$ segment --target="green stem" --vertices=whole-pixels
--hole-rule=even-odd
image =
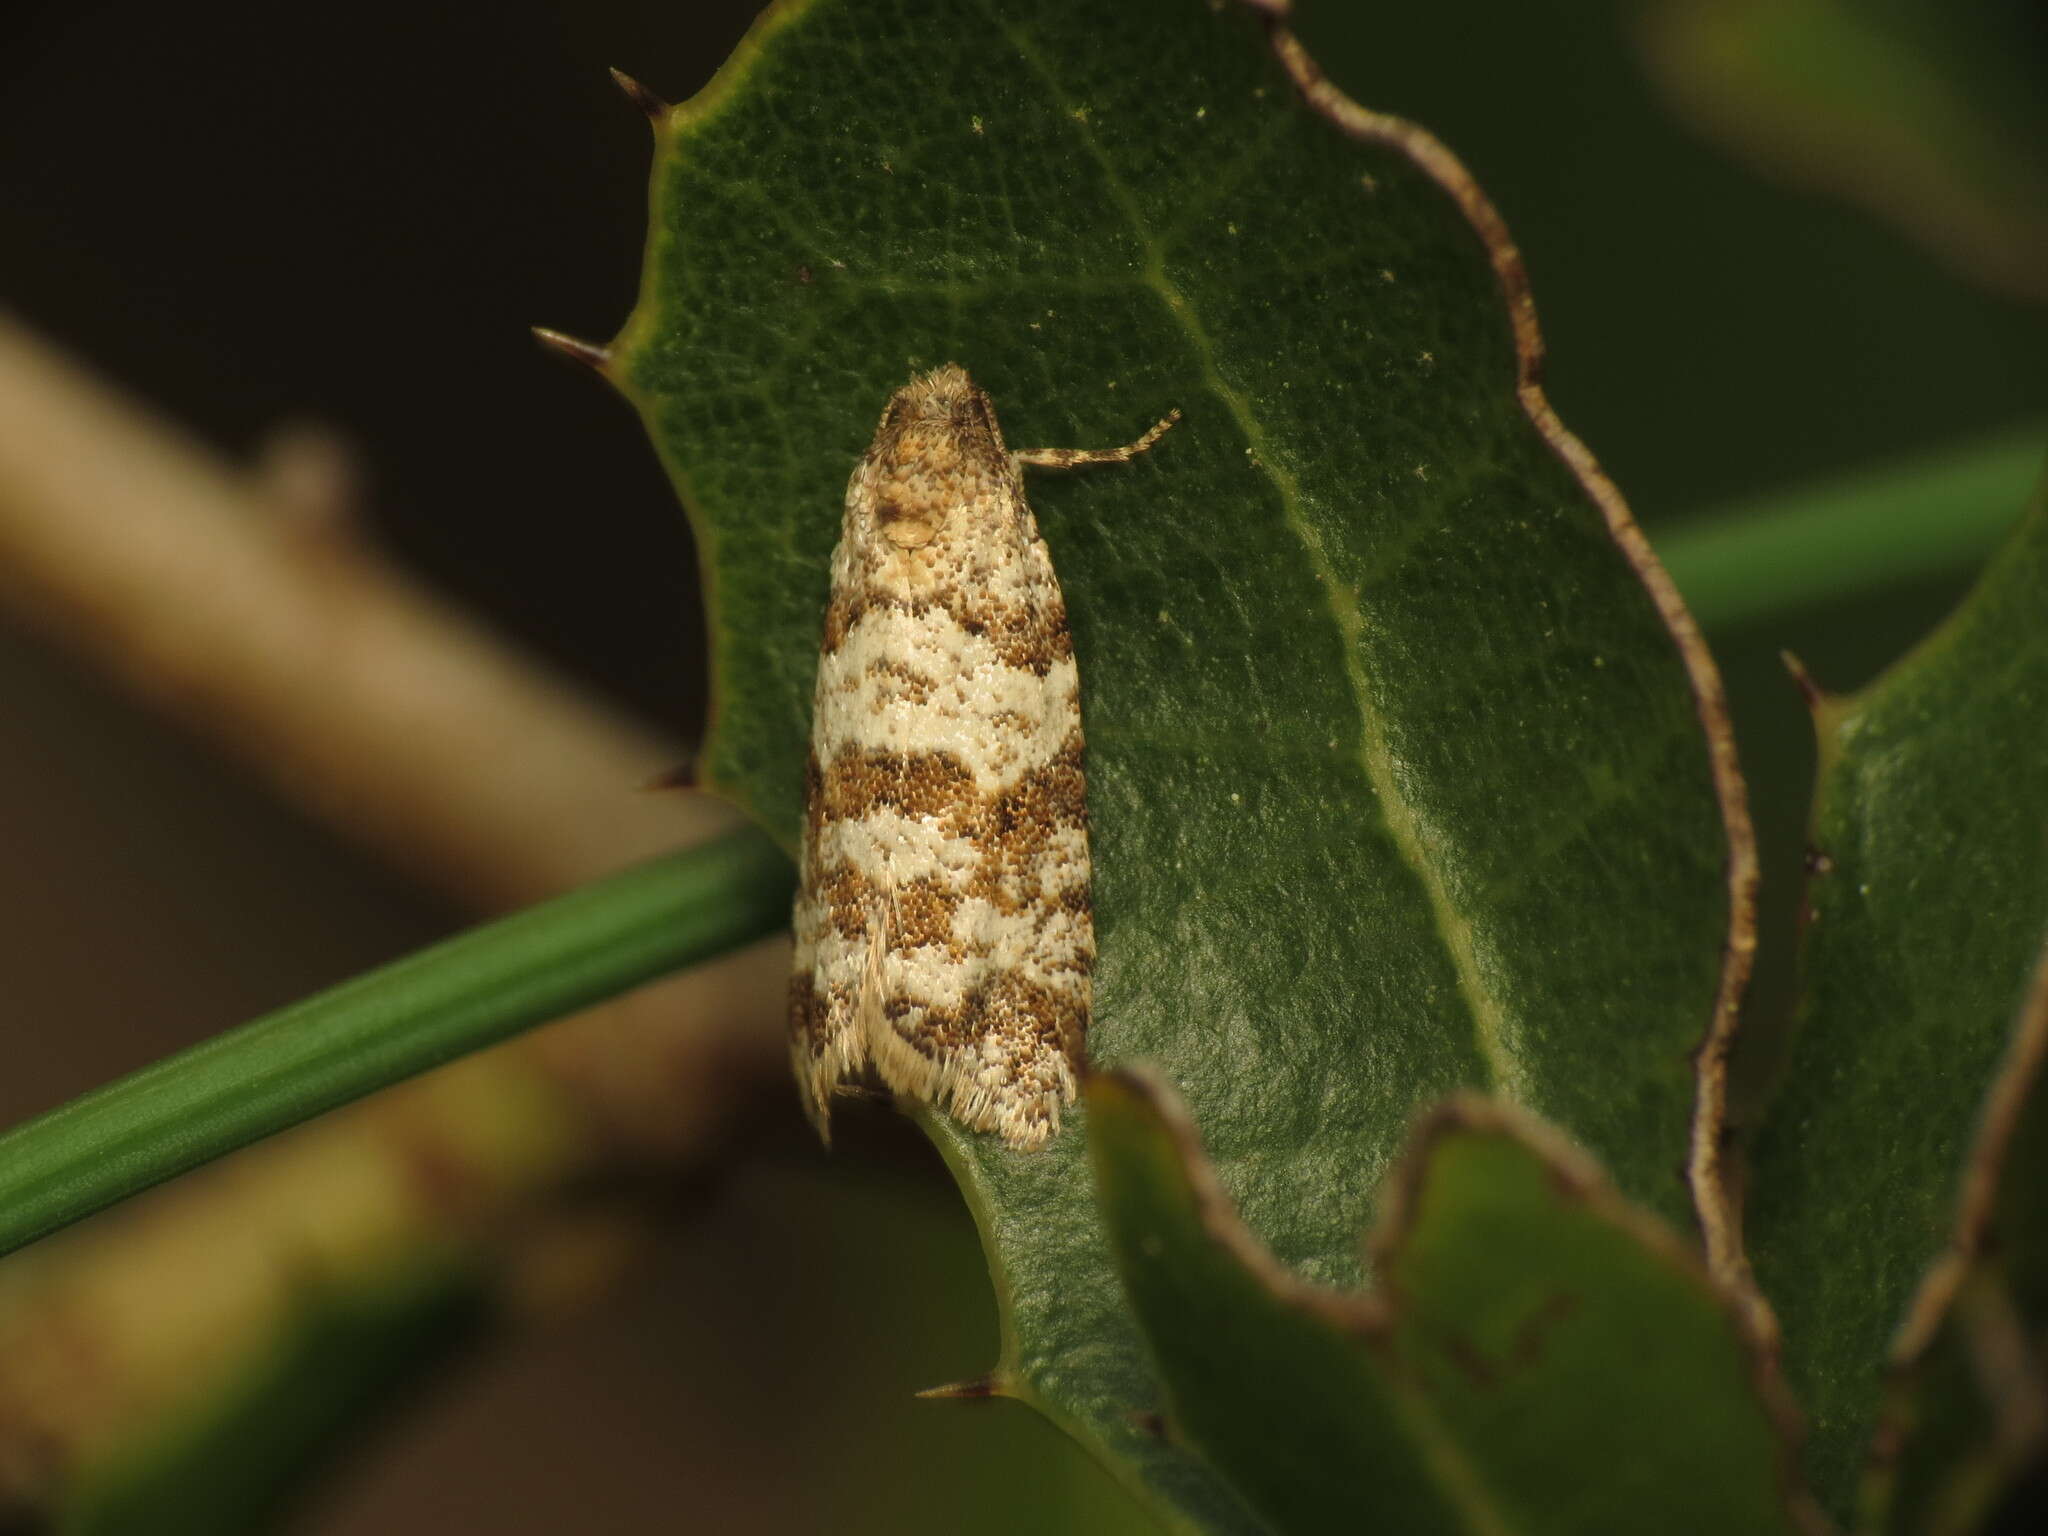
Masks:
[[[1675,527],[1654,540],[1659,554],[1702,627],[1724,629],[1822,602],[1869,594],[1894,584],[1967,569],[1985,558],[2020,516],[2041,473],[2047,434],[2034,427],[1750,502]]]
[[[792,880],[788,861],[764,834],[751,830],[653,861],[473,930],[223,1034],[67,1103],[0,1136],[0,1254],[222,1154],[430,1068],[772,932],[786,921]]]
[[[764,835],[751,831],[650,863],[454,938],[157,1063],[0,1135],[0,1254],[219,1155],[459,1056],[769,933],[785,921],[790,891],[789,864]],[[2016,518],[2041,468],[2040,433],[2030,430],[1703,517],[1659,540],[1660,554],[1702,625],[1720,627],[1957,568],[1981,558]]]

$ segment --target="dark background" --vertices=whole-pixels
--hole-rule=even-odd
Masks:
[[[694,734],[704,701],[695,561],[687,529],[626,406],[531,343],[530,323],[605,339],[632,303],[643,227],[648,128],[604,73],[616,63],[671,100],[697,89],[752,18],[739,0],[359,4],[333,9],[214,3],[185,8],[122,2],[35,7],[0,26],[0,301],[214,445],[245,456],[280,422],[308,418],[340,428],[362,452],[377,535],[460,601],[673,731]],[[618,1306],[473,1361],[320,1498],[321,1532],[708,1529],[1079,1529],[1118,1520],[1121,1496],[1021,1407],[915,1404],[911,1389],[978,1372],[994,1354],[994,1323],[971,1230],[940,1170],[909,1134],[873,1116],[829,1162],[797,1133],[690,1197],[667,1246]],[[1549,393],[1653,531],[1733,498],[2039,417],[2048,382],[2043,315],[1977,292],[1863,213],[1772,184],[1672,120],[1634,60],[1621,10],[1580,0],[1450,0],[1430,7],[1301,0],[1303,36],[1346,91],[1433,127],[1478,173],[1524,248],[1550,349]],[[463,917],[395,880],[0,618],[0,1119],[17,1119],[139,1062],[441,934]],[[1960,589],[1948,579],[1714,638],[1735,696],[1780,918],[1791,900],[1808,759],[1803,716],[1774,656],[1789,645],[1832,687],[1855,684],[1933,620]],[[1783,977],[1783,944],[1766,949],[1766,980]]]

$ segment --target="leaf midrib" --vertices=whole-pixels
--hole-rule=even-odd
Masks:
[[[1374,792],[1384,828],[1425,895],[1472,1020],[1475,1046],[1489,1073],[1492,1087],[1515,1098],[1526,1098],[1526,1075],[1508,1046],[1505,1012],[1482,978],[1472,925],[1456,904],[1429,856],[1431,841],[1418,813],[1400,790],[1391,748],[1370,698],[1360,642],[1367,626],[1355,598],[1339,581],[1319,532],[1302,516],[1303,498],[1297,479],[1271,450],[1270,439],[1246,400],[1218,371],[1213,346],[1190,301],[1165,272],[1165,250],[1151,233],[1127,187],[1103,153],[1087,117],[1076,112],[1050,67],[986,0],[978,0],[983,13],[1049,93],[1099,169],[1145,258],[1141,276],[1179,321],[1198,354],[1207,386],[1226,404],[1280,497],[1285,523],[1308,555],[1342,639],[1346,676],[1362,731],[1357,759]]]

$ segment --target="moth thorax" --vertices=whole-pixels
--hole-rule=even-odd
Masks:
[[[873,505],[876,524],[885,539],[900,548],[918,548],[930,543],[957,507],[963,484],[978,478],[974,464],[956,435],[940,430],[922,431],[914,429],[903,432],[878,464]]]
[[[943,500],[930,494],[928,489],[912,481],[891,477],[883,482],[874,503],[874,515],[877,527],[885,539],[899,548],[918,548],[930,543],[944,521],[948,508]]]

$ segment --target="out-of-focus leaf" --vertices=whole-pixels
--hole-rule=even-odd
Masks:
[[[1654,70],[1681,108],[1771,173],[1796,175],[1876,209],[1980,281],[2034,299],[2048,299],[2048,15],[2028,0],[1643,0],[1645,46]]]
[[[394,1273],[314,1299],[297,1314],[291,1330],[216,1394],[111,1462],[84,1470],[51,1516],[56,1536],[252,1536],[277,1529],[282,1512],[304,1492],[309,1479],[371,1416],[420,1384],[424,1363],[451,1355],[482,1330],[491,1312],[488,1286],[467,1266],[423,1259]]]

